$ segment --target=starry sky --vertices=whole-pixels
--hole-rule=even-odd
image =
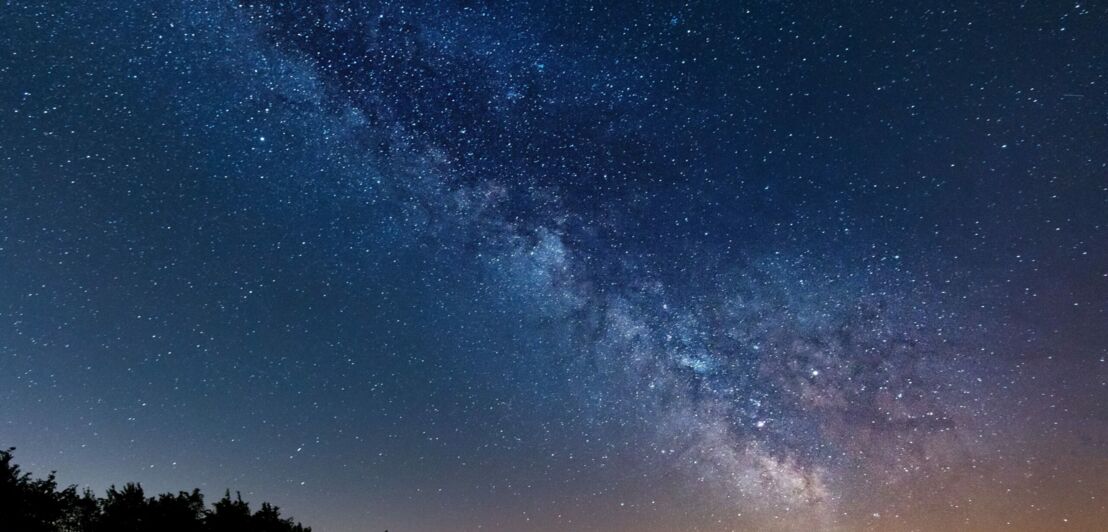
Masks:
[[[138,480],[150,491],[202,488],[211,498],[231,487],[251,501],[270,501],[317,530],[661,531],[680,530],[1096,530],[1108,521],[1108,122],[1108,8],[1095,2],[976,1],[542,2],[293,0],[9,1],[0,6],[0,438],[24,468],[95,489]]]

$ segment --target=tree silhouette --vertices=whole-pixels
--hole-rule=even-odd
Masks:
[[[59,490],[53,471],[44,479],[38,480],[23,472],[13,461],[13,447],[0,452],[0,531],[43,532],[311,532],[309,528],[281,516],[278,507],[265,503],[254,514],[238,493],[233,500],[229,491],[209,510],[200,491],[161,494],[156,497],[147,497],[139,483],[129,483],[120,488],[110,487],[103,498],[97,498],[92,491],[86,490],[79,495],[74,485]]]

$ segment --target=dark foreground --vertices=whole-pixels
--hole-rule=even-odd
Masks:
[[[276,506],[264,502],[256,512],[251,512],[249,505],[238,496],[232,498],[229,491],[209,508],[204,502],[204,495],[197,489],[148,497],[139,484],[129,483],[119,489],[113,486],[107,490],[104,497],[97,497],[90,489],[79,493],[75,485],[59,489],[53,473],[43,479],[34,479],[13,462],[13,448],[0,452],[0,531],[41,532],[125,532],[130,531],[187,532],[310,532],[310,528],[282,516]]]

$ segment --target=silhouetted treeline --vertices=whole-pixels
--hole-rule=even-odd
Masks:
[[[139,484],[128,483],[121,490],[111,486],[104,497],[98,497],[90,490],[79,493],[74,485],[59,490],[53,472],[44,479],[33,479],[13,462],[13,448],[0,452],[0,532],[14,531],[25,532],[310,532],[310,529],[281,516],[277,507],[264,502],[256,513],[238,496],[232,498],[229,491],[209,509],[199,490],[147,497]]]

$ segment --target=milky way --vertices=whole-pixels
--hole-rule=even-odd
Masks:
[[[729,5],[209,1],[138,7],[112,2],[89,6],[14,2],[5,8],[0,267],[0,398],[17,407],[0,414],[0,444],[14,444],[32,470],[58,469],[61,480],[98,488],[136,478],[155,488],[243,486],[322,530],[394,530],[1093,529],[1108,518],[1107,365],[1108,187],[1103,9],[1088,6],[857,4],[827,7],[777,2]]]

